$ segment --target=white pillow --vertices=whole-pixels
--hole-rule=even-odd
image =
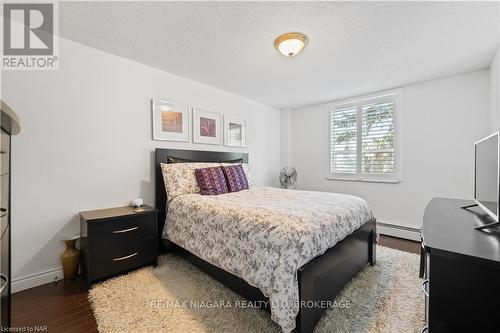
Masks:
[[[200,189],[195,174],[195,169],[220,166],[220,163],[202,163],[196,162],[194,163],[173,163],[169,164],[161,163],[161,166],[167,197],[169,201],[180,195],[199,193]]]

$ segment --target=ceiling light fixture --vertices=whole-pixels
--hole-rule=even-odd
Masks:
[[[288,57],[292,57],[296,55],[302,51],[308,41],[307,37],[304,34],[296,32],[290,32],[277,37],[274,44],[277,50],[284,55]]]

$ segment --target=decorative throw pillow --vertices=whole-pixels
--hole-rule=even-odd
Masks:
[[[168,200],[171,200],[180,195],[200,193],[200,189],[195,174],[195,169],[219,166],[219,163],[209,163],[195,162],[193,163],[179,163],[167,164],[161,163],[161,168]]]
[[[195,173],[197,181],[201,191],[200,193],[203,195],[216,195],[226,193],[228,192],[228,188],[224,174],[222,169],[219,165],[218,167],[212,167],[199,169],[195,169]]]
[[[243,190],[248,189],[248,185],[246,177],[241,164],[236,164],[232,165],[229,165],[221,167],[224,173],[229,191],[230,192],[235,192]]]
[[[239,163],[242,167],[247,181],[248,187],[250,189],[256,186],[255,179],[252,172],[250,167],[249,164],[245,163]],[[221,166],[235,165],[235,163],[231,163],[225,162],[226,163],[221,163]]]

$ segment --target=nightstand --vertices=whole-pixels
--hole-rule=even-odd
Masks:
[[[114,276],[148,265],[157,265],[158,260],[157,251],[158,240],[157,235],[157,209],[147,206],[143,206],[144,212],[134,212],[135,208],[129,207],[123,207],[80,212],[81,239],[80,243],[83,271],[87,288],[94,282]]]

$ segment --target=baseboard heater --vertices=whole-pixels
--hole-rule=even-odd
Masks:
[[[411,227],[393,224],[394,223],[381,222],[377,222],[377,232],[384,235],[392,236],[411,240],[416,241],[420,241],[420,229],[418,228]]]

